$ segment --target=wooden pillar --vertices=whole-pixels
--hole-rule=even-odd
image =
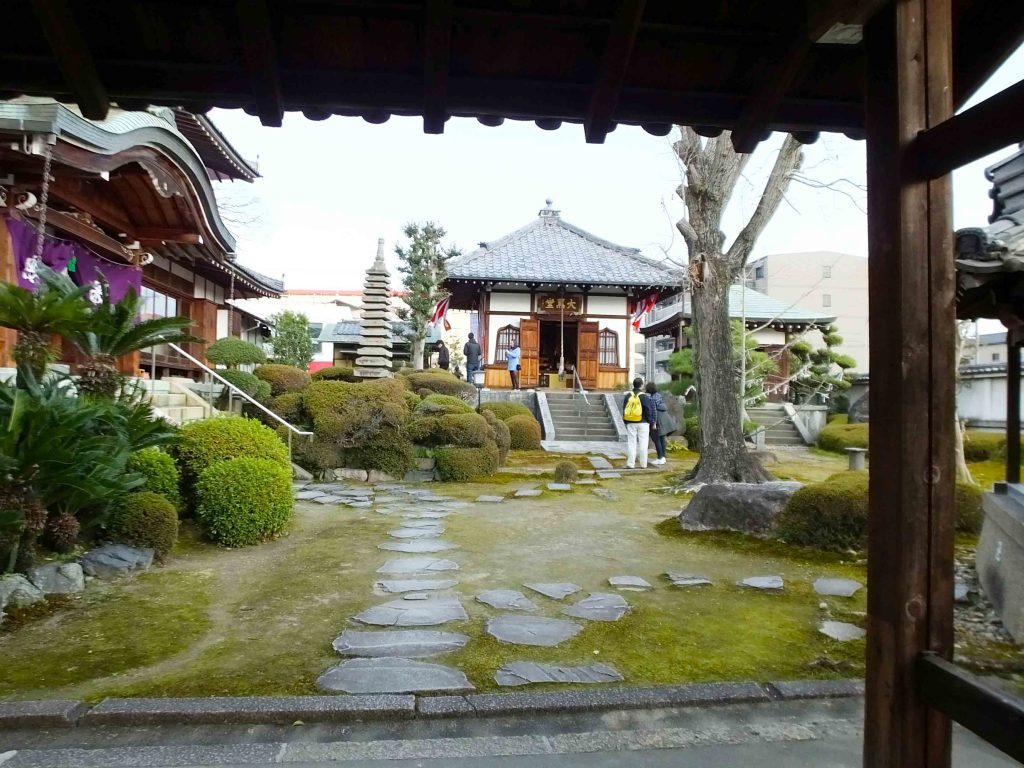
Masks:
[[[8,283],[17,283],[17,274],[12,239],[7,228],[5,217],[0,217],[0,281]],[[17,342],[17,332],[7,328],[0,328],[0,367],[16,367],[12,354],[14,347]]]
[[[864,765],[873,768],[938,768],[950,765],[950,727],[948,719],[927,708],[919,693],[916,660],[927,649],[949,659],[952,650],[953,566],[954,271],[949,176],[930,182],[921,181],[912,147],[917,133],[952,116],[950,0],[895,0],[878,13],[865,29],[867,60],[866,101],[869,255],[871,390],[869,557],[868,562],[868,625]]]
[[[1006,483],[1020,484],[1020,391],[1022,339],[1020,331],[1009,330],[1007,334],[1007,405],[1006,428]]]

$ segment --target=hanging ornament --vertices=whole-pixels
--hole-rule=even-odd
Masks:
[[[98,280],[93,282],[87,295],[89,301],[95,305],[102,304],[103,294],[102,286]]]
[[[26,260],[21,276],[23,280],[33,285],[37,285],[39,281],[39,268],[42,261],[42,255],[45,239],[45,231],[52,156],[52,145],[47,141],[44,163],[40,204],[39,202],[40,213],[38,221],[38,232],[34,254]]]
[[[77,267],[77,256],[72,255],[69,260],[66,270],[69,274],[76,272]]]

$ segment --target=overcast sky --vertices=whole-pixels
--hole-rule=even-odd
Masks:
[[[257,160],[262,178],[252,185],[239,182],[218,185],[220,193],[236,198],[251,198],[258,224],[234,227],[241,262],[268,275],[285,278],[287,288],[358,289],[382,236],[390,264],[405,222],[433,220],[447,229],[449,241],[468,253],[481,241],[492,241],[532,221],[549,196],[565,219],[615,243],[641,248],[648,256],[685,260],[685,249],[672,226],[683,210],[674,192],[681,178],[669,138],[652,137],[639,128],[621,126],[601,145],[586,145],[582,126],[568,125],[548,133],[529,123],[508,122],[492,129],[469,119],[450,119],[442,136],[424,135],[420,118],[393,118],[384,125],[371,125],[358,118],[333,117],[323,122],[308,121],[299,114],[287,114],[282,129],[263,128],[257,119],[238,111],[215,110],[210,116],[245,157]],[[836,182],[835,191],[796,183],[757,245],[752,257],[779,252],[830,250],[866,256],[865,143],[825,133],[817,143],[806,148],[803,174],[817,182]],[[954,226],[984,225],[992,207],[982,169],[1011,151],[1007,148],[954,174]],[[754,207],[781,136],[761,145],[725,219],[726,234],[734,235]],[[975,98],[979,99],[1010,86],[1024,74],[1024,47],[1010,59]]]

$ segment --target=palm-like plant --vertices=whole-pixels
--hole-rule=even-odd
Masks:
[[[34,292],[10,283],[0,284],[0,325],[18,331],[18,338],[13,351],[14,360],[33,374],[37,380],[42,378],[48,364],[57,359],[58,353],[50,342],[53,335],[68,336],[83,329],[89,320],[90,305],[86,297],[89,287],[77,287],[66,275],[41,267],[42,285]]]
[[[83,392],[112,399],[116,394],[122,379],[116,364],[116,358],[163,343],[185,343],[202,341],[185,332],[193,323],[188,317],[168,317],[137,321],[144,302],[131,286],[124,297],[116,303],[111,301],[108,284],[101,280],[101,301],[89,312],[88,323],[72,330],[67,336],[88,360],[79,366],[79,387]]]

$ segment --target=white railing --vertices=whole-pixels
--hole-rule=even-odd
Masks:
[[[174,343],[166,344],[207,373],[211,378],[211,408],[212,404],[212,382],[214,378],[229,389],[229,410],[230,408],[232,394],[237,393],[237,395],[257,408],[272,419],[288,429],[288,442],[289,458],[292,453],[292,434],[305,437],[312,436],[313,432],[300,430],[263,405],[218,374],[212,369]]]
[[[677,296],[668,302],[663,304],[656,305],[646,316],[644,326],[655,324],[680,312],[683,310],[683,300],[681,296]]]

